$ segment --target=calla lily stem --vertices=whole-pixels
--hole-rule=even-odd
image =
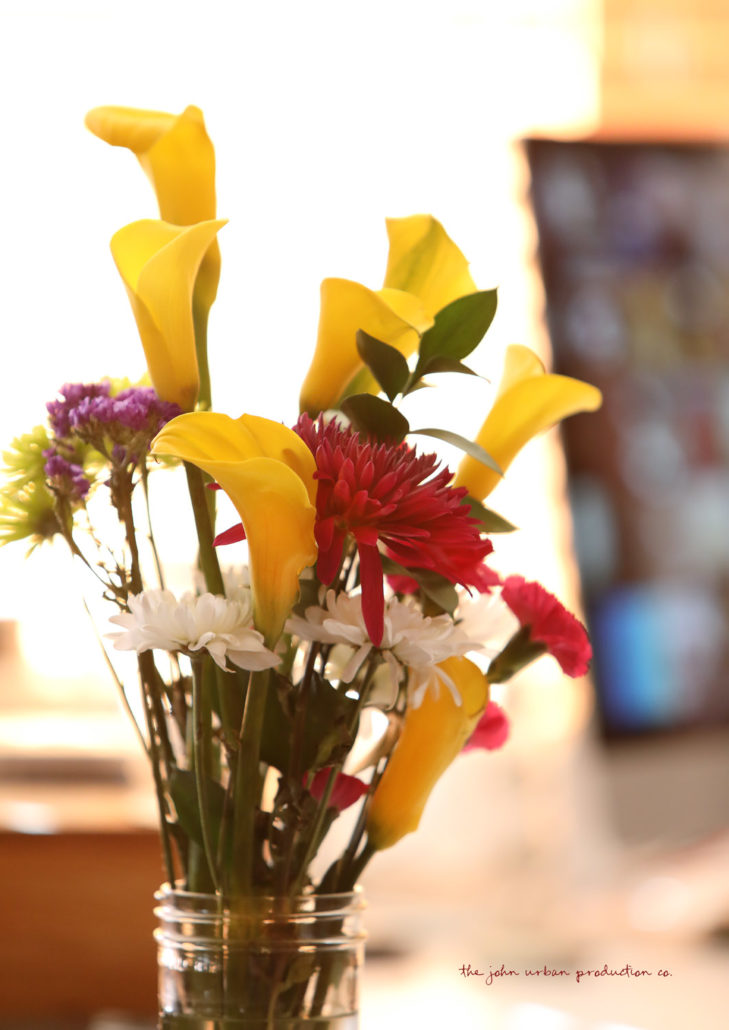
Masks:
[[[197,302],[193,294],[193,318],[195,342],[199,379],[198,407],[202,410],[210,410],[212,406],[211,395],[211,384],[207,351],[207,331],[209,308]]]
[[[219,888],[219,881],[216,858],[213,848],[211,830],[208,819],[209,809],[209,801],[205,778],[208,774],[210,742],[209,727],[206,709],[206,700],[203,695],[204,691],[203,658],[192,658],[193,681],[192,694],[193,722],[193,742],[194,772],[200,817],[203,845],[212,881],[217,892]]]
[[[184,462],[190,497],[193,509],[199,545],[199,559],[207,590],[214,594],[225,596],[223,580],[213,542],[213,532],[207,495],[211,493],[206,489],[201,470],[188,462]]]
[[[269,669],[250,674],[239,740],[235,771],[232,884],[235,893],[245,897],[251,893],[253,881],[253,855],[255,839],[255,819],[258,808],[260,746],[269,684]]]

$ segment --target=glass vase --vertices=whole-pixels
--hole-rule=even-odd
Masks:
[[[364,904],[361,891],[324,895],[308,894],[292,898],[261,897],[224,899],[217,895],[186,892],[164,885],[156,895],[159,1001],[159,1026],[165,1030],[358,1030],[358,976],[363,960],[365,935],[361,926]]]

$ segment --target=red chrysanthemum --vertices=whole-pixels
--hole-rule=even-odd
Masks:
[[[464,746],[463,751],[478,749],[495,750],[503,746],[509,735],[509,721],[503,709],[495,702],[490,700],[472,735]]]
[[[579,620],[564,607],[558,599],[537,582],[529,582],[520,576],[510,576],[504,581],[501,597],[517,617],[522,625],[528,627],[530,639],[544,645],[549,653],[554,656],[566,674],[573,677],[584,675],[588,671],[592,650],[585,628]]]
[[[493,546],[480,536],[479,525],[462,502],[467,490],[450,486],[452,475],[448,469],[437,472],[437,455],[418,455],[406,444],[373,443],[333,422],[325,425],[320,418],[316,423],[303,414],[295,428],[316,458],[318,480],[315,533],[319,551],[317,573],[322,583],[331,584],[339,569],[347,537],[351,534],[358,547],[363,614],[369,635],[376,646],[382,640],[384,604],[382,559],[377,543],[385,546],[388,555],[406,568],[433,570],[452,582],[485,590],[499,579],[481,563]]]

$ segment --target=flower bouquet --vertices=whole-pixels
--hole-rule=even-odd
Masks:
[[[65,385],[48,405],[48,424],[16,440],[5,455],[7,478],[0,514],[2,541],[61,539],[94,578],[109,607],[112,648],[137,655],[134,683],[115,673],[120,695],[137,728],[154,779],[167,883],[159,891],[160,1014],[164,1024],[342,1028],[357,1026],[356,973],[362,951],[357,880],[371,858],[416,829],[433,785],[464,748],[501,746],[509,732],[505,715],[488,691],[548,651],[571,677],[586,673],[591,652],[583,626],[537,583],[498,574],[488,565],[494,535],[514,528],[482,503],[526,440],[570,414],[597,408],[601,398],[595,387],[547,372],[529,348],[510,346],[496,397],[475,442],[440,428],[412,429],[401,404],[435,374],[474,374],[465,363],[493,322],[497,293],[477,290],[462,254],[434,217],[421,215],[388,221],[389,256],[382,290],[335,278],[323,282],[318,337],[297,413],[225,415],[213,409],[207,358],[207,324],[220,273],[212,148],[200,111],[192,106],[179,115],[110,107],[90,111],[86,125],[105,142],[132,149],[156,190],[161,219],[137,221],[116,233],[110,245],[135,315],[151,385],[117,381]],[[148,498],[185,469],[199,564],[183,597],[167,589]],[[422,446],[430,436],[466,452],[455,476]],[[216,490],[225,491],[240,517],[233,527],[215,527]],[[347,845],[331,854],[329,831],[341,817],[347,824]],[[116,514],[110,531],[97,528],[110,506]],[[239,564],[224,569],[220,558],[232,553]]]

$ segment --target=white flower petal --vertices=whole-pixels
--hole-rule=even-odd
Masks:
[[[221,668],[227,669],[226,657],[243,669],[260,669],[274,666],[281,660],[264,646],[262,635],[253,628],[250,607],[246,598],[240,601],[207,593],[200,596],[187,593],[178,601],[170,591],[150,590],[129,598],[129,612],[112,617],[110,621],[123,627],[127,632],[108,634],[118,650],[135,650],[139,653],[153,648],[168,651],[183,651],[188,653],[206,650]]]

